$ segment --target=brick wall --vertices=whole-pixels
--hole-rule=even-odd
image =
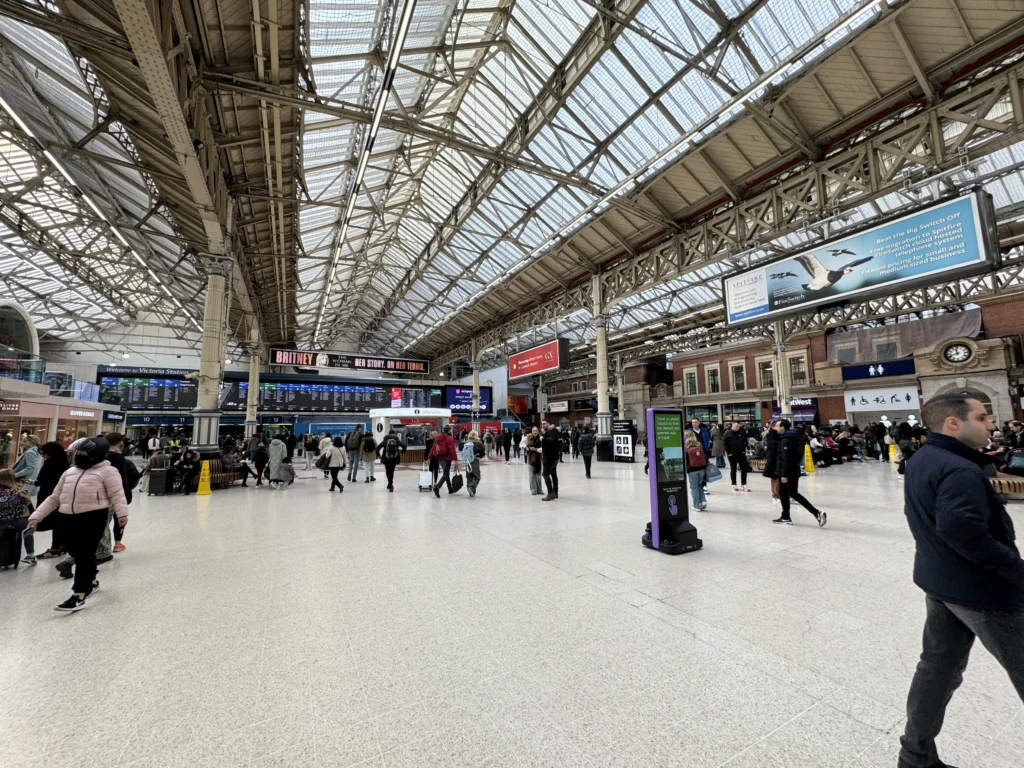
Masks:
[[[822,424],[826,424],[833,420],[842,420],[847,418],[845,406],[845,401],[842,395],[835,396],[819,397],[818,404],[819,416]]]
[[[981,306],[982,322],[985,333],[988,338],[994,338],[1019,334],[1024,334],[1024,298],[997,303],[985,304]]]

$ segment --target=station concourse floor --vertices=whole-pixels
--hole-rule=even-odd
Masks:
[[[911,581],[913,544],[902,514],[902,486],[888,464],[837,466],[803,481],[802,489],[830,514],[824,530],[797,508],[794,527],[775,527],[766,480],[754,474],[751,494],[733,495],[726,479],[712,487],[708,513],[693,512],[705,549],[675,558],[645,549],[639,542],[648,514],[648,490],[642,459],[635,465],[598,463],[587,482],[580,459],[560,465],[560,499],[550,504],[530,496],[523,464],[484,463],[478,497],[416,492],[416,471],[400,471],[389,494],[379,465],[377,483],[346,484],[345,494],[329,493],[319,473],[305,473],[288,491],[232,487],[205,497],[136,497],[125,539],[128,549],[99,570],[102,589],[79,614],[63,615],[51,609],[70,592],[49,561],[0,573],[0,768],[255,766],[397,768],[485,766],[763,768],[895,767],[905,699],[919,652],[925,600]],[[1024,710],[1001,667],[977,643],[962,687],[952,700],[939,745],[942,759],[963,768],[1008,768],[1024,765]],[[1020,504],[1010,510],[1024,531]]]

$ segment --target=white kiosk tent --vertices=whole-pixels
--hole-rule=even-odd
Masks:
[[[371,409],[369,413],[374,438],[378,445],[394,426],[393,422],[405,419],[414,420],[418,424],[423,424],[424,420],[433,419],[435,431],[439,431],[448,423],[452,413],[451,409],[445,408],[424,408],[404,407],[402,408],[393,408]]]

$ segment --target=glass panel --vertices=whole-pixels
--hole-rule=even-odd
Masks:
[[[746,403],[733,403],[723,404],[723,417],[726,424],[730,422],[739,422],[742,424],[756,424],[760,422],[757,402],[748,402]]]
[[[685,374],[686,384],[686,395],[697,395],[697,376],[695,372],[688,372]]]
[[[761,388],[774,388],[773,365],[773,361],[767,361],[758,363],[758,373]]]
[[[857,351],[856,347],[849,347],[847,348],[837,350],[837,362],[840,364],[851,364],[856,362],[857,355]]]
[[[720,392],[720,375],[717,369],[707,370],[708,388],[709,393],[716,393]]]
[[[745,389],[745,369],[743,365],[737,365],[732,367],[732,387],[734,391],[740,391]]]
[[[807,378],[806,357],[795,357],[789,359],[791,384],[793,386],[806,386],[808,382]]]
[[[686,412],[686,418],[688,422],[695,418],[699,420],[704,424],[710,424],[718,421],[718,414],[716,406],[687,406],[685,410]]]
[[[894,360],[899,357],[899,350],[897,342],[877,342],[875,345],[875,359],[879,361]]]

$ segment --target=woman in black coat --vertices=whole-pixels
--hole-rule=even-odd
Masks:
[[[43,462],[35,482],[38,489],[36,498],[43,500],[51,496],[60,478],[70,466],[65,448],[57,441],[44,443],[39,449]],[[37,530],[41,531],[48,530],[52,531],[51,547],[46,551],[37,556],[43,559],[61,556],[65,553],[65,548],[61,540],[61,534],[56,525],[63,516],[59,515],[50,515],[42,520]]]
[[[771,491],[773,503],[779,503],[779,482],[776,472],[776,466],[778,458],[778,451],[780,439],[780,435],[774,428],[775,422],[772,422],[771,427],[765,436],[763,442],[765,454],[765,464],[762,475],[770,479],[771,483]]]

